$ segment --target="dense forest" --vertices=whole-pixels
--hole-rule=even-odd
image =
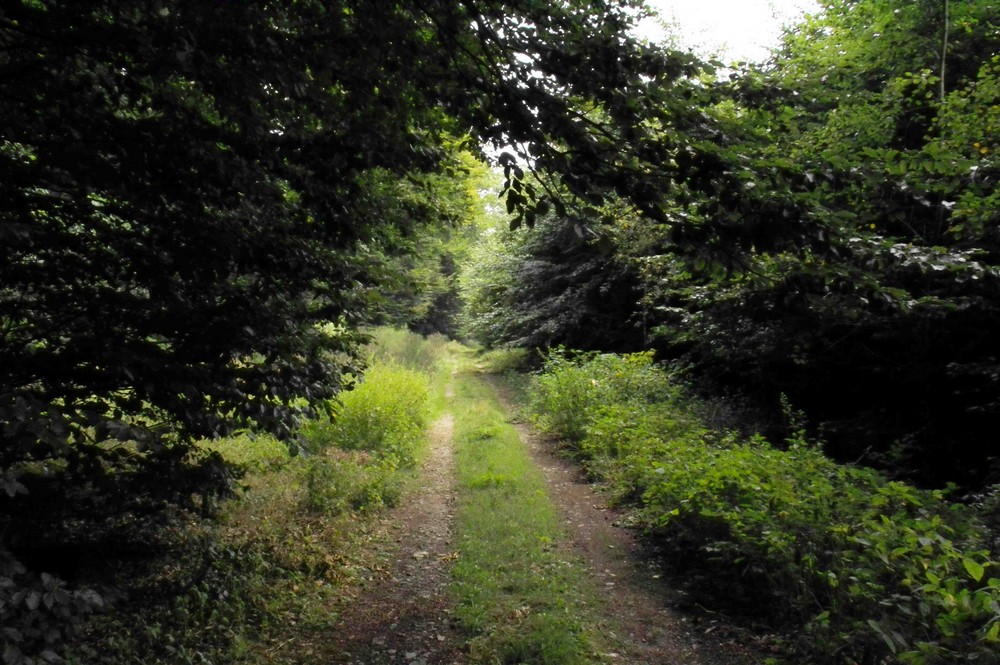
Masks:
[[[369,328],[384,323],[496,348],[526,348],[552,366],[579,352],[652,353],[717,429],[818,446],[830,460],[863,467],[978,508],[998,528],[1000,396],[1000,6],[993,0],[833,0],[792,28],[765,63],[723,63],[642,40],[633,29],[646,10],[640,0],[408,0],[392,3],[320,1],[249,3],[151,0],[17,0],[0,7],[0,622],[4,663],[53,662],[64,632],[107,604],[100,594],[75,582],[78,557],[124,548],[141,558],[177,514],[207,517],[236,490],[239,471],[200,440],[250,433],[272,436],[306,456],[308,423],[338,418],[346,394],[364,378]],[[978,582],[986,556],[959,558]]]
[[[498,236],[469,275],[470,333],[483,343],[613,350],[653,349],[683,365],[699,388],[739,404],[739,419],[755,413],[751,426],[780,435],[788,421],[782,404],[805,413],[811,429],[837,458],[875,465],[925,485],[976,488],[997,480],[995,432],[1000,384],[995,349],[998,330],[995,140],[1000,126],[997,80],[997,8],[990,2],[836,2],[789,33],[769,63],[714,73],[711,64],[680,80],[671,95],[671,124],[658,127],[664,183],[653,188],[633,181],[613,198],[565,215],[550,212],[542,233]],[[480,281],[476,273],[500,271],[508,279]],[[640,185],[640,199],[628,199],[632,184]]]

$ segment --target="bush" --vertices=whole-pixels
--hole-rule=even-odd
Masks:
[[[247,538],[222,538],[220,533],[204,523],[180,525],[161,537],[162,555],[126,569],[133,575],[109,613],[97,615],[86,625],[82,635],[71,645],[69,662],[98,665],[199,663],[205,664],[239,662],[240,649],[252,635],[269,621],[279,619],[271,614],[275,583],[282,573],[274,564],[279,550],[267,543]]]
[[[545,359],[542,373],[535,382],[530,397],[531,407],[536,415],[535,422],[542,430],[573,442],[581,441],[597,409],[603,405],[614,404],[648,404],[671,403],[678,398],[677,389],[671,383],[666,373],[654,366],[652,351],[624,355],[588,353],[574,355],[562,348],[549,351]]]
[[[300,437],[308,451],[314,454],[305,465],[304,475],[305,483],[304,505],[312,512],[335,514],[396,504],[400,491],[397,471],[415,464],[418,446],[423,441],[428,418],[430,387],[426,374],[383,359],[372,365],[354,389],[342,395],[336,418],[308,422],[302,429]],[[405,333],[399,339],[420,340],[416,335]]]
[[[336,418],[311,421],[302,427],[300,438],[308,451],[317,453],[332,447],[354,451],[365,451],[374,455],[381,464],[395,468],[408,466],[414,464],[416,447],[423,439],[424,430],[427,424],[430,387],[426,375],[390,362],[381,362],[369,368],[363,380],[352,390],[342,394]]]
[[[395,505],[400,495],[399,482],[391,469],[373,462],[372,457],[364,453],[352,453],[333,450],[323,456],[311,459],[305,467],[305,493],[303,497],[305,507],[311,512],[331,515]]]
[[[263,471],[281,467],[290,460],[289,446],[271,435],[262,433],[243,432],[236,435],[213,440],[205,440],[198,443],[199,447],[219,453],[226,462],[244,470]]]
[[[33,665],[37,663],[60,662],[65,641],[76,634],[81,624],[90,614],[103,608],[103,598],[91,588],[70,589],[66,582],[48,573],[35,574],[29,571],[8,552],[0,548],[0,635],[4,646],[0,654],[0,661],[7,665]]]
[[[514,347],[516,348],[499,348],[486,351],[480,351],[477,358],[477,367],[488,373],[501,374],[508,372],[521,372],[536,368],[538,357],[530,353],[528,349]]]
[[[710,431],[693,415],[663,372],[651,365],[647,356],[585,356],[572,361],[559,351],[546,362],[546,372],[536,382],[533,403],[537,419],[547,429],[569,439],[594,474],[612,483],[621,499],[635,502],[635,522],[659,539],[702,603],[708,599],[799,632],[801,650],[815,662],[880,664],[890,657],[901,663],[1000,663],[1000,577],[983,540],[985,532],[975,511],[946,501],[943,491],[922,491],[900,482],[890,482],[876,471],[836,464],[817,447],[796,439],[781,451],[758,436],[740,443],[734,435]]]
[[[250,431],[220,439],[199,441],[194,449],[178,448],[161,455],[157,465],[144,467],[142,475],[128,476],[122,446],[107,449],[123,462],[107,472],[107,489],[76,491],[73,502],[59,501],[89,515],[89,504],[113,506],[111,515],[98,525],[61,513],[59,532],[20,530],[34,537],[20,540],[13,556],[0,548],[0,663],[39,664],[60,655],[70,663],[202,663],[247,662],[261,635],[283,630],[291,616],[304,618],[307,606],[328,607],[339,583],[353,575],[353,565],[340,557],[357,523],[352,513],[397,503],[404,475],[399,469],[413,462],[427,416],[428,380],[424,374],[388,361],[377,361],[353,392],[343,393],[337,421],[309,421],[300,432],[306,454],[293,457],[288,446],[270,435]],[[198,497],[194,492],[207,486],[198,475],[225,469],[226,463],[244,469],[246,492],[220,506],[216,519],[202,519],[175,506],[216,507],[213,497]],[[77,486],[52,473],[24,476],[37,508],[42,492]],[[185,503],[174,499],[169,511],[139,513],[167,490],[193,494]],[[0,532],[17,516],[9,508],[14,497],[5,497],[0,514]],[[413,349],[434,344],[405,333],[400,339],[416,340]],[[44,567],[38,553],[54,561],[55,568]],[[309,577],[318,583],[297,586]],[[14,557],[36,569],[27,570]]]

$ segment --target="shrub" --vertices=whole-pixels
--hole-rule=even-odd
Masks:
[[[8,552],[0,548],[0,636],[4,645],[0,655],[0,662],[12,665],[58,662],[66,640],[78,631],[81,623],[92,613],[103,608],[104,600],[94,589],[71,589],[65,581],[47,573],[36,574],[29,571]]]
[[[71,662],[104,663],[247,662],[260,636],[283,630],[291,616],[305,622],[311,606],[324,616],[339,583],[353,575],[353,565],[340,556],[357,523],[352,513],[397,503],[404,475],[398,469],[413,462],[427,416],[428,379],[419,371],[385,360],[375,362],[356,390],[343,394],[336,422],[325,419],[306,423],[299,432],[305,454],[293,458],[287,445],[266,434],[249,432],[196,444],[201,457],[244,468],[247,491],[238,500],[224,503],[217,520],[196,520],[194,515],[175,510],[154,520],[137,521],[129,515],[110,525],[116,538],[113,553],[90,547],[79,569],[87,575],[69,586],[49,575],[29,572],[0,550],[0,662],[25,665],[63,654]],[[196,461],[167,456],[156,474],[148,473],[131,486],[157,488],[173,466],[187,464],[197,471]],[[95,585],[108,600],[107,612],[99,612],[103,598],[88,590],[92,568],[111,583]],[[58,535],[47,534],[47,541],[62,542]],[[311,578],[318,584],[301,585],[301,580]]]
[[[1000,579],[986,580],[989,553],[977,548],[974,520],[964,510],[946,503],[939,492],[920,491],[901,483],[887,481],[874,471],[836,465],[814,447],[798,445],[781,452],[760,439],[728,448],[683,440],[659,447],[659,458],[639,480],[643,504],[640,521],[663,537],[675,551],[698,551],[728,594],[739,588],[738,597],[749,603],[762,598],[765,602],[752,608],[777,620],[807,623],[810,649],[822,648],[862,662],[878,662],[888,649],[904,662],[995,662],[999,615]]]
[[[381,362],[370,367],[363,380],[352,390],[342,394],[337,415],[333,420],[325,419],[311,421],[303,426],[300,437],[307,450],[317,453],[332,447],[348,450],[369,452],[376,456],[380,463],[394,468],[412,465],[415,460],[415,450],[423,435],[428,418],[429,380],[424,374],[390,362]]]
[[[666,373],[654,366],[652,351],[623,355],[587,353],[573,355],[561,347],[549,352],[545,359],[542,373],[533,384],[530,399],[536,422],[542,430],[572,442],[579,442],[583,438],[596,410],[603,404],[648,404],[671,403],[679,396],[676,387],[672,385]]]
[[[80,638],[69,649],[71,656],[66,662],[111,665],[140,662],[150,665],[168,665],[176,663],[215,663],[238,662],[241,645],[268,621],[278,619],[270,614],[275,580],[280,573],[273,563],[277,553],[266,544],[256,540],[225,538],[206,524],[178,525],[161,536],[162,556],[128,569],[133,576],[110,612],[96,616],[87,624]]]
[[[305,468],[305,492],[303,496],[304,505],[311,512],[333,515],[354,511],[373,509],[388,505],[395,505],[400,493],[399,484],[391,469],[373,462],[372,458],[364,453],[348,453],[332,449],[326,455],[310,459]]]
[[[288,445],[280,441],[271,435],[262,433],[243,432],[236,435],[213,440],[205,440],[198,443],[199,447],[219,453],[226,462],[246,470],[261,471],[277,468],[287,463],[290,458]]]
[[[526,348],[498,348],[480,353],[477,360],[477,366],[486,372],[496,374],[511,372],[525,371],[534,364],[537,369],[537,356],[533,356]]]
[[[1000,577],[986,547],[984,530],[975,511],[946,501],[944,491],[922,491],[900,482],[890,482],[874,470],[837,464],[805,441],[790,441],[788,450],[777,450],[759,436],[740,442],[736,436],[707,429],[668,383],[668,376],[642,356],[613,357],[592,355],[569,360],[564,352],[553,353],[536,385],[533,403],[537,419],[548,429],[570,439],[592,473],[612,483],[620,499],[635,502],[634,521],[658,538],[699,596],[787,627],[803,628],[800,648],[815,662],[879,664],[890,658],[902,663],[1000,663]]]

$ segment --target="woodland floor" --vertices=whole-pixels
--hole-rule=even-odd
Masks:
[[[430,450],[410,491],[380,522],[377,540],[383,543],[384,565],[377,576],[343,608],[333,632],[339,643],[327,651],[333,662],[357,665],[459,665],[464,663],[464,634],[453,619],[453,600],[449,593],[451,563],[457,558],[453,541],[456,496],[452,440],[453,416],[448,411],[431,427]],[[685,614],[670,607],[677,597],[629,530],[618,525],[621,517],[583,477],[578,467],[561,456],[529,424],[510,419],[545,477],[549,493],[564,519],[567,537],[559,546],[572,550],[585,562],[590,586],[603,589],[596,612],[605,654],[597,661],[632,665],[747,665],[764,661],[744,633],[717,619]],[[511,397],[500,382],[485,378],[509,414],[515,412]],[[446,395],[452,408],[453,391],[449,388]]]

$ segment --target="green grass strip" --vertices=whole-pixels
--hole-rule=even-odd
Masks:
[[[569,664],[594,662],[594,631],[587,626],[585,592],[580,589],[580,580],[586,578],[580,562],[556,544],[565,536],[557,510],[548,496],[542,472],[533,464],[516,431],[507,422],[490,389],[477,377],[462,373],[456,377],[454,399],[456,459],[459,505],[457,520],[459,555],[454,571],[454,589],[458,598],[457,619],[475,635],[470,642],[470,661],[477,663]]]

